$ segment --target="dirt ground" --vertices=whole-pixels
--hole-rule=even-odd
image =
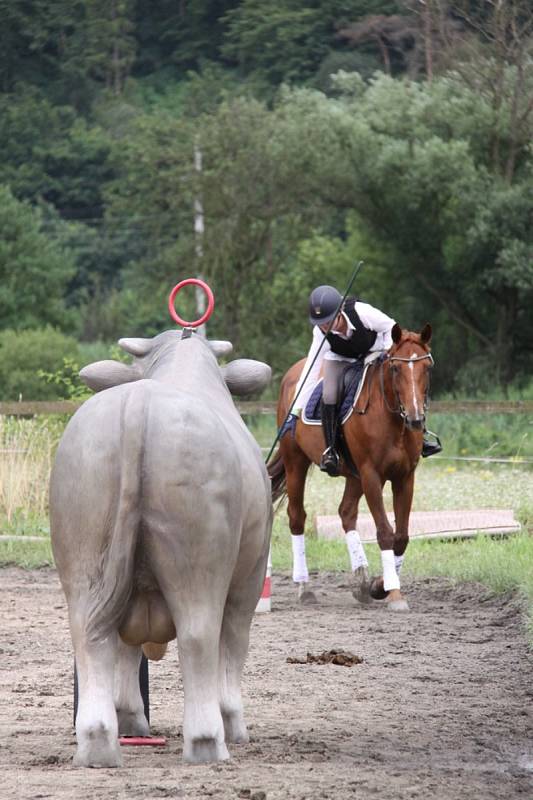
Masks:
[[[72,657],[64,599],[54,570],[1,569],[0,798],[76,800],[80,798],[150,800],[163,797],[268,800],[292,798],[364,798],[454,800],[533,798],[532,654],[527,649],[519,611],[512,597],[495,597],[478,586],[453,587],[441,579],[405,583],[412,610],[408,615],[393,615],[377,602],[368,610],[355,605],[342,575],[324,575],[316,580],[320,605],[299,607],[288,576],[273,576],[273,613],[255,616],[244,682],[244,694],[251,744],[229,747],[233,759],[220,765],[188,766],[181,762],[182,693],[175,642],[162,662],[150,664],[151,719],[153,733],[168,737],[166,748],[123,748],[124,768],[113,770],[75,770],[71,765],[75,742],[72,726]],[[356,666],[287,663],[287,657],[302,657],[341,647],[363,658]]]

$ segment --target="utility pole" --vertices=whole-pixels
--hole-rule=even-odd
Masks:
[[[204,222],[204,213],[202,200],[199,194],[195,197],[194,204],[194,221],[195,243],[195,251],[197,262],[197,278],[204,280],[202,273],[201,267],[203,256],[203,238],[205,229]],[[206,295],[200,287],[196,287],[195,291],[197,318],[200,318],[205,313],[206,307]],[[195,171],[200,175],[202,171],[202,152],[196,140],[194,148],[194,163]],[[197,328],[197,332],[206,338],[206,325],[205,323]]]

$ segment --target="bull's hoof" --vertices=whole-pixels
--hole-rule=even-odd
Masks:
[[[226,742],[234,744],[245,744],[249,742],[249,737],[242,712],[226,712],[222,711],[222,716],[224,725],[225,739]]]
[[[107,746],[103,743],[91,742],[89,746],[79,746],[73,760],[73,767],[106,768],[122,767],[122,758],[119,744],[117,739],[113,746]]]
[[[388,596],[389,592],[384,589],[383,581],[383,577],[375,577],[371,579],[369,593],[372,598],[376,600],[383,600]]]
[[[192,739],[184,744],[183,758],[187,763],[197,764],[215,762],[226,760],[230,757],[226,746],[224,742],[220,742],[213,738],[204,737]]]
[[[146,737],[150,735],[150,729],[149,724],[143,712],[129,712],[122,709],[117,709],[118,727],[119,735],[124,736],[135,736]]]
[[[368,604],[371,602],[370,585],[371,587],[368,569],[369,568],[361,566],[354,571],[353,575],[352,590],[352,596],[362,604]]]

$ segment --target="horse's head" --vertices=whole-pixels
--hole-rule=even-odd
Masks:
[[[433,359],[430,352],[429,344],[432,333],[431,325],[426,324],[419,333],[404,330],[396,323],[391,332],[393,344],[389,352],[388,362],[392,378],[392,386],[398,411],[409,429],[420,430],[424,427],[429,387],[429,372],[433,365]]]

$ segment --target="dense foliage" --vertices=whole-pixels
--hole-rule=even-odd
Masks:
[[[212,284],[217,302],[209,333],[232,339],[238,354],[267,359],[278,377],[309,345],[305,299],[315,283],[333,283],[343,290],[358,259],[366,261],[355,291],[410,328],[433,322],[437,389],[474,392],[526,382],[532,366],[533,236],[533,13],[527,0],[494,4],[488,0],[445,0],[417,3],[406,0],[241,0],[140,3],[133,0],[0,0],[3,24],[0,34],[0,323],[9,343],[20,332],[49,326],[81,341],[111,341],[121,335],[150,335],[169,325],[165,301],[171,286],[181,278],[200,273]],[[19,390],[6,378],[0,379],[0,395],[6,398]],[[195,315],[193,295],[179,301],[181,313]],[[43,397],[53,388],[42,381],[29,391]]]

